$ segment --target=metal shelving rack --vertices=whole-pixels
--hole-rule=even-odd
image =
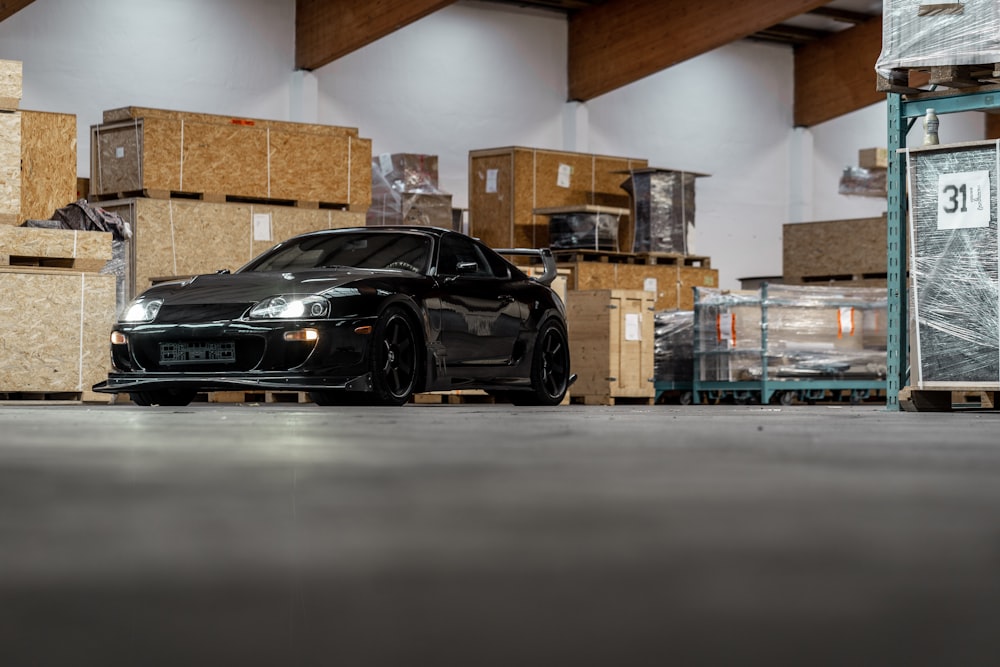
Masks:
[[[899,149],[906,148],[906,135],[913,122],[925,115],[928,109],[934,109],[937,115],[976,110],[1000,109],[1000,86],[975,92],[956,92],[919,94],[907,99],[897,93],[888,93],[887,98],[888,134],[887,208],[887,275],[888,297],[887,320],[887,381],[886,385],[887,410],[896,411],[900,409],[898,391],[907,385],[909,377],[908,318],[908,302],[906,269],[908,248],[906,215],[907,209],[905,163]]]

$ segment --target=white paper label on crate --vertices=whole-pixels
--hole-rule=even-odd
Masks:
[[[498,169],[488,169],[486,176],[486,193],[496,193],[497,191]]]
[[[992,208],[989,171],[983,170],[971,172],[940,174],[938,182],[938,208],[937,229],[942,230],[951,230],[988,227],[991,219]]]
[[[253,216],[253,240],[270,242],[272,240],[271,227],[271,213],[255,213]]]
[[[572,165],[560,164],[558,168],[557,179],[557,186],[564,188],[571,188]]]
[[[115,153],[115,157],[119,159],[124,158],[125,153],[124,148],[125,147],[118,146],[120,147],[116,147]]]
[[[379,165],[382,175],[385,175],[389,173],[393,170],[393,165],[392,161],[391,154],[387,153],[383,153],[379,155]]]
[[[648,277],[644,279],[643,287],[644,291],[656,293],[658,288],[657,279],[653,277]]]
[[[625,341],[641,341],[641,314],[625,314]]]

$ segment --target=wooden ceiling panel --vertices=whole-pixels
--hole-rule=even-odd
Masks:
[[[877,16],[859,25],[799,47],[795,50],[794,77],[794,125],[809,127],[884,100],[886,95],[876,90],[877,79],[874,67],[880,54],[882,42],[882,16]]]
[[[827,0],[770,0],[765,3],[730,0],[608,0],[601,4],[577,11],[569,15],[569,100],[586,101],[644,77],[822,6]]]
[[[3,21],[25,7],[31,4],[34,0],[0,0],[0,21]]]
[[[296,26],[295,65],[297,69],[314,70],[377,40],[444,7],[453,4],[454,0],[296,0]]]

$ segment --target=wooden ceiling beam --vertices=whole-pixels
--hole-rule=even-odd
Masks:
[[[861,24],[799,47],[795,50],[794,73],[794,125],[802,127],[809,127],[884,100],[886,95],[876,90],[877,78],[874,68],[881,51],[882,37],[882,16],[876,16]]]
[[[295,38],[295,63],[297,69],[314,70],[367,45],[440,9],[452,4],[456,0],[296,0]]]
[[[29,5],[34,1],[32,0],[0,0],[0,21],[5,20],[20,10]]]
[[[570,100],[586,101],[684,61],[748,36],[824,5],[828,0],[770,0],[766,3],[730,0],[608,0],[603,3],[572,13],[569,18],[568,75]]]

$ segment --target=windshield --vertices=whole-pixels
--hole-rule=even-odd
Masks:
[[[426,272],[432,240],[426,235],[408,233],[358,232],[356,233],[321,234],[287,242],[244,267],[243,272],[296,271],[341,266],[372,269],[391,269]]]

